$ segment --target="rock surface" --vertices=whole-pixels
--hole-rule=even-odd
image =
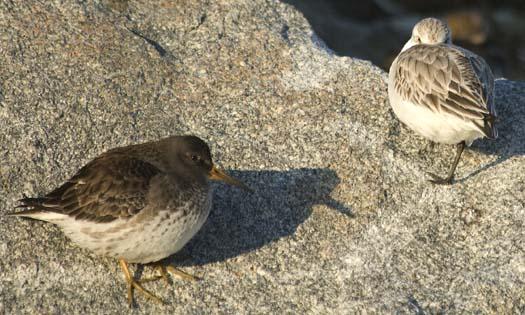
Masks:
[[[146,286],[166,301],[166,305],[156,305],[139,296],[133,313],[199,314],[206,313],[367,313],[525,313],[525,130],[525,83],[500,80],[496,85],[500,139],[478,141],[464,155],[458,167],[458,182],[451,186],[434,186],[425,181],[425,171],[445,172],[455,149],[449,146],[432,146],[398,123],[388,106],[385,73],[366,61],[334,56],[315,35],[304,18],[292,7],[272,0],[207,1],[203,0],[155,1],[46,2],[13,0],[0,2],[0,194],[0,313],[128,313],[123,276],[115,260],[99,257],[75,246],[52,224],[4,216],[15,208],[18,197],[45,194],[96,155],[112,147],[155,139],[172,134],[193,133],[208,140],[218,162],[257,191],[250,195],[233,188],[217,185],[213,213],[199,234],[170,262],[204,279],[198,282],[151,283]],[[149,276],[153,271],[148,267],[134,267],[136,276]]]

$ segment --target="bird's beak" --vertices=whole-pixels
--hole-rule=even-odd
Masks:
[[[410,48],[416,44],[412,39],[412,38],[408,40],[403,47],[401,51],[403,52],[404,51]]]
[[[212,166],[212,168],[210,172],[209,173],[209,178],[213,180],[217,180],[222,181],[228,184],[240,187],[241,188],[250,192],[254,191],[240,181],[228,175],[214,166]]]

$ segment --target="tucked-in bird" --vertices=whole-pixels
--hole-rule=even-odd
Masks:
[[[128,268],[128,263],[137,263],[144,264],[158,261],[179,251],[200,229],[210,213],[212,201],[212,194],[208,179],[215,179],[250,190],[244,184],[220,171],[213,164],[209,147],[204,141],[194,136],[173,136],[157,141],[117,148],[102,154],[84,166],[69,180],[45,196],[38,198],[25,198],[20,200],[23,211],[11,214],[50,222],[58,225],[73,242],[98,254],[117,258],[125,275],[128,287],[128,304],[132,305],[132,292],[134,288],[156,301],[162,301],[146,290],[132,277]],[[167,271],[186,279],[194,278],[170,266]],[[166,279],[166,267],[161,267],[162,278]]]
[[[388,90],[390,103],[399,120],[424,137],[435,142],[456,145],[457,149],[455,158],[445,179],[429,172],[431,182],[439,184],[451,184],[461,155],[466,145],[470,146],[475,139],[485,137],[495,139],[498,135],[495,127],[494,82],[493,75],[487,63],[480,57],[469,51],[451,43],[451,33],[446,24],[436,18],[426,18],[417,23],[413,28],[412,35],[390,67]]]

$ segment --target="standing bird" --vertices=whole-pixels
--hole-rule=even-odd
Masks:
[[[132,292],[134,288],[155,301],[162,302],[159,298],[149,292],[140,285],[141,281],[134,280],[128,268],[128,263],[144,264],[158,261],[179,251],[200,229],[210,213],[212,198],[212,193],[208,179],[216,179],[249,190],[247,186],[216,168],[213,164],[209,147],[204,141],[194,136],[173,136],[157,141],[117,148],[102,154],[84,166],[68,181],[45,196],[38,198],[25,198],[20,200],[23,211],[11,214],[50,222],[58,225],[73,242],[98,254],[117,258],[124,273],[128,287],[128,304],[132,304]],[[166,269],[175,275],[188,280],[194,278],[170,266],[166,268],[161,266],[161,275],[152,280],[163,278],[167,281]]]
[[[390,67],[388,89],[390,103],[396,116],[410,128],[431,141],[447,144],[455,144],[457,148],[456,155],[446,178],[442,178],[430,172],[431,182],[438,184],[451,184],[457,164],[466,145],[470,146],[475,139],[485,137],[493,139],[497,138],[497,131],[494,125],[496,116],[494,101],[494,78],[489,66],[482,58],[469,51],[451,43],[451,33],[446,24],[436,18],[426,18],[417,23],[413,28],[412,35]]]

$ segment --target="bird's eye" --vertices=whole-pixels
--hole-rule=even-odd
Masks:
[[[191,157],[192,161],[193,161],[197,162],[201,160],[200,156],[196,155],[192,155]]]
[[[418,43],[421,43],[421,40],[419,36],[414,36],[414,41]]]

